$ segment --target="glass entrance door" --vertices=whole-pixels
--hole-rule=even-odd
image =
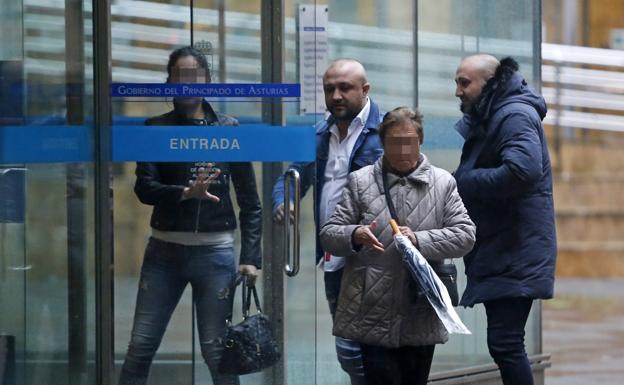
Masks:
[[[0,9],[0,383],[13,385],[38,384],[86,384],[95,382],[93,367],[95,302],[93,237],[94,232],[93,195],[92,91],[91,62],[86,58],[92,43],[85,30],[92,24],[84,1],[17,0],[3,3]]]
[[[168,290],[151,299],[149,292],[169,278],[193,281],[189,271],[173,273],[171,265],[160,278],[149,278],[154,260],[174,259],[173,265],[182,268],[189,262],[183,253],[201,249],[196,243],[232,244],[236,267],[253,256],[246,254],[261,230],[250,222],[261,221],[262,267],[256,280],[263,310],[271,319],[282,354],[280,362],[265,371],[240,377],[241,384],[317,384],[317,329],[322,327],[329,346],[333,346],[329,316],[323,293],[322,277],[315,265],[315,237],[312,188],[301,202],[300,215],[289,228],[290,252],[285,256],[286,225],[273,221],[273,186],[291,162],[313,162],[315,158],[314,124],[323,116],[313,103],[303,112],[294,58],[274,60],[294,54],[295,33],[292,29],[285,45],[280,9],[266,2],[194,1],[193,6],[147,2],[122,2],[112,8],[113,110],[113,164],[115,271],[115,348],[116,378],[126,378],[126,371],[145,376],[145,370],[137,363],[142,343],[155,343],[140,339],[153,332],[135,322],[142,314],[163,306]],[[218,303],[233,300],[233,322],[241,321],[240,291],[217,282],[214,265],[192,284],[187,284],[179,300],[169,300],[175,308],[149,370],[149,384],[194,383],[200,384],[229,383],[215,374],[210,345],[219,343],[201,330],[218,316]],[[167,66],[173,50],[192,45],[204,59],[210,82],[201,62],[203,81],[195,85],[196,75]],[[199,178],[202,169],[215,167],[223,172],[207,190],[220,194],[220,203],[195,197],[183,198],[180,191]],[[179,192],[173,199],[146,193],[137,182],[137,173],[142,177],[149,167],[151,182]],[[204,96],[203,116],[186,117],[182,95]],[[214,296],[217,300],[206,309],[201,297]],[[313,84],[318,71],[313,65],[308,72]],[[254,212],[256,194],[263,214]],[[317,317],[317,307],[323,307],[322,326]],[[144,125],[147,118],[161,116],[149,126]],[[203,262],[219,257],[206,253]],[[196,56],[190,64],[199,64]],[[334,370],[340,370],[334,358]],[[151,309],[149,301],[158,302]]]

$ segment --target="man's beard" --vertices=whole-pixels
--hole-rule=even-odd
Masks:
[[[460,111],[465,114],[473,115],[477,115],[478,111],[477,107],[480,103],[482,98],[482,94],[480,94],[480,95],[470,102],[466,101],[461,101],[460,106]]]
[[[343,109],[337,113],[335,107],[334,109],[333,107],[331,112],[335,119],[339,121],[344,121],[351,122],[356,117],[359,112],[360,111],[356,112],[353,111],[349,108],[345,106],[344,105],[344,109]]]

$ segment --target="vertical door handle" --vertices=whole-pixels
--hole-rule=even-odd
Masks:
[[[286,171],[284,181],[284,268],[286,275],[293,277],[298,274],[300,266],[300,233],[299,229],[300,215],[300,176],[297,170],[291,169]],[[292,266],[291,264],[290,217],[290,198],[291,181],[294,186],[293,219]]]

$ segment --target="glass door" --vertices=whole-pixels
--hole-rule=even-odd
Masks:
[[[273,221],[273,187],[291,162],[315,162],[315,123],[322,118],[324,110],[317,110],[312,89],[312,101],[303,112],[301,90],[295,65],[297,59],[294,17],[283,19],[280,2],[218,1],[196,0],[190,3],[168,4],[154,1],[120,2],[112,8],[112,53],[113,159],[115,283],[115,378],[125,378],[125,372],[143,370],[133,349],[140,350],[141,338],[152,331],[138,328],[136,320],[150,307],[144,303],[155,285],[146,271],[150,259],[179,258],[174,265],[184,266],[183,251],[158,254],[170,249],[200,250],[194,242],[232,244],[236,266],[253,256],[247,254],[261,232],[261,263],[257,283],[263,310],[272,320],[282,355],[278,363],[262,372],[239,377],[242,384],[316,384],[317,290],[322,290],[322,277],[315,265],[315,235],[312,187],[300,202],[300,215],[290,227]],[[228,286],[210,287],[208,294],[202,292],[201,285],[218,279],[208,267],[206,279],[187,284],[180,298],[172,302],[175,308],[149,370],[149,384],[193,383],[204,384],[228,382],[215,374],[210,345],[218,344],[201,330],[217,316],[214,303],[206,315],[200,297],[208,295],[233,301],[233,322],[241,321],[240,287],[234,294]],[[143,191],[137,181],[149,167],[151,181],[180,191],[196,181],[202,169],[219,168],[222,172],[207,189],[219,193],[220,203],[181,195],[168,203]],[[201,80],[177,65],[179,57],[169,61],[172,51],[186,46],[194,47],[181,53],[182,61],[190,55],[191,66],[201,67]],[[182,104],[198,99],[203,99],[203,116],[188,117]],[[313,84],[318,80],[315,65],[306,71]],[[331,338],[331,325],[322,325],[327,338]],[[254,212],[256,195],[262,214]],[[324,313],[328,313],[323,294],[321,305]],[[285,239],[291,240],[287,256]],[[251,222],[260,221],[261,229]],[[182,273],[182,279],[192,279]]]
[[[92,80],[88,55],[91,40],[89,4],[84,1],[17,0],[3,3],[0,9],[0,320],[0,383],[14,385],[37,384],[81,384],[94,383],[94,318],[95,314],[93,233],[93,169]]]

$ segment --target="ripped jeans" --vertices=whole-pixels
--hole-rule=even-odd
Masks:
[[[220,340],[225,330],[226,320],[231,316],[233,303],[232,287],[235,279],[237,270],[232,245],[202,246],[188,246],[162,241],[151,237],[147,246],[142,267],[131,338],[118,385],[145,385],[153,358],[160,344],[170,318],[187,284],[192,286],[202,356],[208,366],[215,385],[239,385],[238,376],[218,374],[218,366],[222,350]]]
[[[349,375],[351,385],[365,385],[364,370],[361,349],[359,343],[345,338],[335,337],[335,343],[338,360],[343,370]],[[333,320],[335,316],[337,308],[337,304],[340,291],[341,281],[343,273],[343,269],[324,273],[325,292],[331,315]]]

